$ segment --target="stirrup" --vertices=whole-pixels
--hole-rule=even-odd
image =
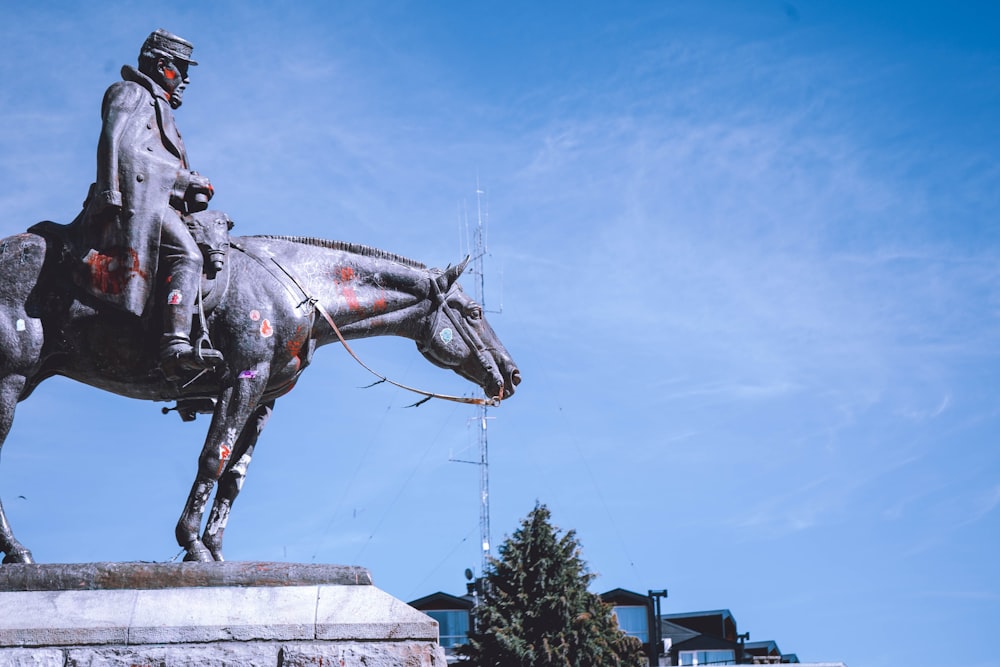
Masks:
[[[212,347],[207,331],[202,326],[202,332],[194,342],[192,346],[194,356],[198,363],[203,365],[206,369],[220,365],[224,362],[222,353]],[[199,304],[200,302],[200,292],[199,294]]]
[[[179,379],[183,375],[213,369],[222,364],[224,360],[222,353],[217,350],[209,348],[196,347],[185,341],[179,341],[169,345],[161,350],[159,367],[169,381]]]

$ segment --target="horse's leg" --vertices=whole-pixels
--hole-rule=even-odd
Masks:
[[[230,462],[219,481],[213,505],[202,539],[203,543],[209,550],[216,561],[223,561],[222,546],[224,532],[232,505],[243,485],[255,445],[272,412],[274,404],[273,400],[256,407],[238,439]]]
[[[11,427],[17,402],[26,380],[24,376],[11,374],[0,380],[0,448],[6,439]],[[14,536],[3,508],[0,502],[0,550],[6,554],[2,563],[30,563],[34,562],[31,552],[20,543]]]
[[[199,459],[198,471],[183,512],[176,527],[176,537],[179,545],[187,551],[185,561],[213,561],[213,555],[202,542],[199,535],[204,512],[215,483],[221,476],[233,452],[239,435],[243,430],[263,391],[265,379],[238,380],[234,386],[228,387],[222,391]]]

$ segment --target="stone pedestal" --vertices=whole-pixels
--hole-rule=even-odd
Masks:
[[[100,563],[72,565],[5,565],[0,568],[0,666],[65,667],[292,666],[444,667],[446,662],[435,621],[376,588],[365,568],[275,563],[180,563],[176,564]]]

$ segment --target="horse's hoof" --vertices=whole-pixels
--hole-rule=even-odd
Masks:
[[[13,550],[4,557],[2,563],[5,564],[16,564],[20,563],[25,564],[32,564],[35,562],[29,549],[20,549],[18,550]]]
[[[221,547],[222,546],[214,545],[207,539],[202,542],[208,550],[211,555],[212,560],[219,562],[223,562],[224,560],[223,553]]]
[[[221,533],[219,532],[212,534],[206,532],[202,537],[201,542],[209,551],[213,560],[217,562],[223,562],[224,560],[221,542]]]
[[[186,553],[183,560],[185,562],[213,562],[214,559],[211,553],[204,545],[199,542],[186,548]]]

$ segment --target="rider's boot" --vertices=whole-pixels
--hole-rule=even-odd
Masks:
[[[164,308],[164,327],[160,345],[160,368],[170,381],[220,365],[223,361],[222,354],[216,350],[203,348],[197,349],[192,345],[190,336],[192,321],[191,316],[196,304],[196,297],[202,273],[202,261],[201,252],[183,221],[178,216],[166,215],[163,221],[160,234],[161,269],[165,277],[164,290],[166,297]]]
[[[223,355],[218,350],[207,348],[196,349],[191,342],[190,335],[191,323],[190,308],[178,305],[166,305],[164,313],[165,327],[160,346],[160,369],[170,381],[192,373],[214,368],[224,363]]]

